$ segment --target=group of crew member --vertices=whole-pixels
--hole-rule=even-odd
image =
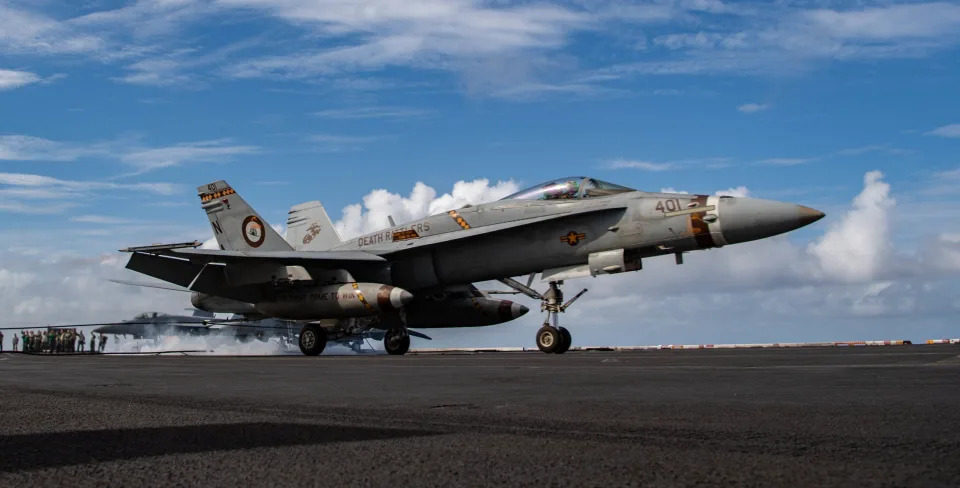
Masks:
[[[87,353],[104,352],[109,338],[104,334],[91,333],[89,339],[89,347],[87,347],[88,341],[83,331],[71,328],[49,328],[45,330],[23,330],[19,333],[14,333],[12,339],[13,351],[20,351],[30,353]],[[3,335],[0,331],[0,352],[3,352]]]

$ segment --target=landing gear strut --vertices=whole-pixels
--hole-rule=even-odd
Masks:
[[[408,352],[410,344],[410,336],[406,329],[398,328],[393,328],[387,330],[384,336],[384,346],[387,353],[391,355],[402,355]]]
[[[327,335],[324,328],[316,325],[308,324],[301,329],[299,336],[299,347],[302,353],[309,356],[315,356],[321,354],[325,347],[327,340]]]
[[[510,278],[505,278],[500,281],[532,298],[541,300],[541,311],[547,311],[547,316],[542,326],[536,334],[536,342],[539,349],[545,353],[551,353],[562,354],[568,351],[572,343],[571,333],[565,328],[559,326],[559,313],[563,312],[585,293],[587,289],[581,291],[568,302],[564,303],[561,288],[563,281],[550,281],[548,290],[542,295],[529,287],[533,278],[532,274],[526,286]]]

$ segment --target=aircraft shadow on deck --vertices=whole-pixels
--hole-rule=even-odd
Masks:
[[[262,422],[258,423],[222,424],[61,432],[0,436],[0,473],[24,471],[81,464],[96,463],[177,454],[272,447],[317,445],[341,442],[381,440],[437,435],[442,433],[422,430],[373,428],[365,427]]]

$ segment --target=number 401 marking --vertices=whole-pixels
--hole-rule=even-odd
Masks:
[[[673,212],[680,211],[681,207],[679,199],[671,199],[667,200],[660,200],[654,209],[665,213],[669,212]]]

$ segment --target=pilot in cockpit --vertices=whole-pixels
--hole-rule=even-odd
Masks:
[[[579,182],[574,180],[569,180],[564,183],[553,183],[545,187],[543,191],[543,197],[545,200],[566,199],[576,199],[579,192]]]

